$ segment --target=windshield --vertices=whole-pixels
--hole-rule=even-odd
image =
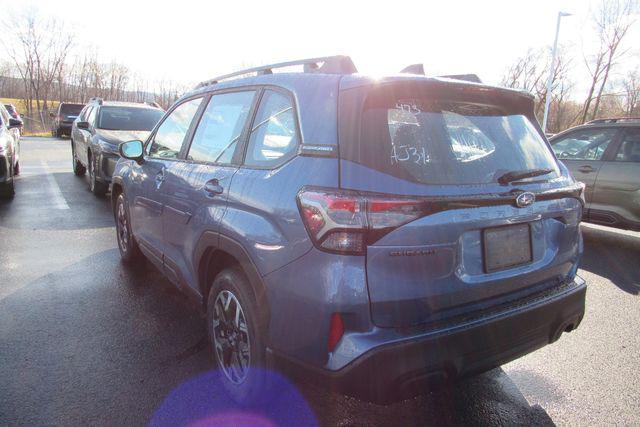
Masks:
[[[78,115],[84,107],[84,105],[78,104],[63,104],[60,110],[62,114],[71,115]]]
[[[107,106],[101,108],[98,121],[98,128],[106,130],[130,130],[149,131],[153,128],[163,115],[163,111],[149,108],[129,107],[123,107]]]
[[[474,102],[438,100],[423,98],[390,96],[385,94],[369,97],[365,103],[362,119],[361,140],[366,146],[366,151],[361,146],[359,162],[383,172],[403,179],[426,184],[481,184],[498,182],[499,177],[510,171],[519,171],[539,169],[551,169],[553,173],[532,179],[549,179],[558,175],[558,168],[552,152],[534,126],[524,114],[513,114],[498,106]]]

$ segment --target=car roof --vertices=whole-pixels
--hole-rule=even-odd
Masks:
[[[244,77],[209,84],[186,93],[183,97],[189,97],[199,93],[203,93],[237,87],[257,85],[272,85],[281,86],[292,90],[317,89],[308,85],[320,82],[340,82],[340,90],[346,90],[353,88],[396,82],[424,82],[455,86],[470,86],[486,88],[529,98],[534,97],[529,93],[522,90],[489,85],[475,82],[444,77],[430,77],[421,75],[405,74],[388,75],[381,77],[358,73],[350,74],[299,73],[278,73]]]
[[[93,101],[88,104],[96,104],[100,106],[111,106],[130,107],[161,110],[162,109],[145,103],[128,102],[120,101],[103,101],[101,102]]]
[[[617,119],[597,119],[593,121],[580,125],[569,128],[561,132],[557,133],[548,139],[551,141],[558,139],[563,136],[571,132],[578,130],[586,129],[617,128],[640,128],[640,120],[634,120],[624,121],[625,118],[621,118]],[[612,122],[608,120],[623,120],[621,121]]]
[[[212,83],[207,83],[183,95],[174,105],[186,99],[200,95],[204,95],[213,92],[263,86],[273,86],[284,89],[290,92],[296,101],[303,141],[306,143],[323,145],[327,144],[332,145],[336,144],[338,108],[337,97],[340,91],[386,83],[415,81],[447,86],[466,86],[493,90],[507,93],[532,100],[532,95],[523,91],[485,85],[478,83],[454,79],[405,74],[395,75],[379,78],[360,73],[348,74],[334,74],[315,72],[278,72],[271,74],[260,74],[252,76],[236,78]],[[333,98],[334,102],[327,102]]]

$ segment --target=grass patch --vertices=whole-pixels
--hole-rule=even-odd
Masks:
[[[0,103],[5,104],[13,104],[18,111],[20,115],[25,115],[27,110],[26,105],[23,99],[11,98],[0,98]],[[56,109],[59,104],[59,101],[48,101],[49,110],[52,111]],[[34,99],[33,108],[37,107]],[[41,108],[43,105],[41,101]]]
[[[22,135],[22,136],[29,137],[50,137],[52,136],[50,131],[35,131],[31,132],[25,131]]]

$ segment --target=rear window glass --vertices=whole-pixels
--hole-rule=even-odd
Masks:
[[[534,126],[525,115],[512,113],[502,107],[476,101],[470,102],[459,99],[452,101],[420,97],[390,92],[367,97],[362,112],[359,155],[357,161],[382,172],[410,181],[427,184],[480,184],[497,182],[500,176],[510,171],[519,171],[535,169],[552,169],[552,173],[534,179],[549,179],[557,176],[558,170],[553,154]]]
[[[84,105],[69,104],[64,104],[60,106],[61,110],[61,114],[62,113],[70,115],[77,115],[81,112],[84,107]]]
[[[145,108],[129,107],[113,107],[105,106],[100,109],[98,124],[97,128],[108,130],[130,130],[151,131],[156,124],[164,114],[161,110]]]

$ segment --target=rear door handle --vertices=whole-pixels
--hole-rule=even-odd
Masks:
[[[224,188],[220,185],[218,179],[212,179],[208,181],[207,181],[204,186],[204,191],[209,194],[207,195],[213,196],[221,194],[224,192]]]
[[[594,169],[592,166],[588,165],[585,165],[578,168],[579,171],[585,173],[589,173],[594,171]]]

